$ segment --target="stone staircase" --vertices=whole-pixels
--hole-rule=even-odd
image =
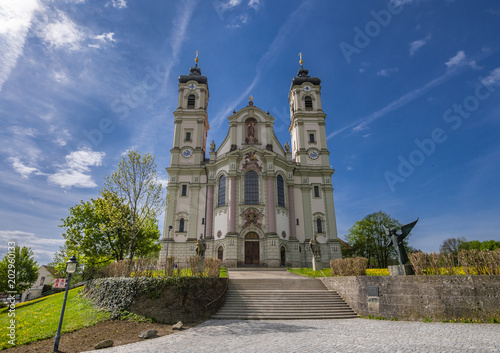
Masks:
[[[225,303],[219,311],[211,317],[215,319],[333,319],[342,319],[358,317],[356,313],[347,305],[337,292],[328,290],[319,279],[312,279],[304,277],[290,278],[266,278],[232,279],[229,275],[229,284]]]

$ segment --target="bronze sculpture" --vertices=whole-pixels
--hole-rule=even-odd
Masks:
[[[408,257],[406,251],[404,247],[403,240],[407,237],[418,221],[418,217],[417,220],[411,223],[407,224],[403,226],[399,229],[395,228],[396,229],[389,229],[383,226],[386,234],[391,238],[390,243],[386,247],[394,246],[397,256],[398,262],[399,260],[400,265],[405,265],[408,261]]]

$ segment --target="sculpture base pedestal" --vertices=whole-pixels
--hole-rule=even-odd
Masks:
[[[404,265],[400,265],[388,266],[390,276],[399,276],[414,275],[414,271],[412,265],[409,263]]]
[[[313,257],[312,262],[313,269],[314,271],[318,271],[323,269],[323,267],[322,263],[321,258],[319,258]]]
[[[200,256],[199,255],[199,260],[198,269],[199,273],[204,273],[204,257]]]

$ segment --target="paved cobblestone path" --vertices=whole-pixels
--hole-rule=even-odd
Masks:
[[[309,352],[313,353],[326,352],[486,352],[500,352],[500,324],[464,324],[387,321],[360,319],[342,319],[340,320],[265,320],[259,321],[247,320],[210,320],[194,328],[171,335],[123,346],[100,350],[93,352],[110,353],[141,352],[147,353],[162,352],[184,352],[189,353],[220,352]]]

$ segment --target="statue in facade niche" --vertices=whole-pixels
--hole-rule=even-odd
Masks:
[[[211,152],[215,152],[216,146],[215,142],[213,141],[215,140],[213,140],[210,145],[210,150]]]
[[[287,141],[284,145],[285,152],[288,153],[290,152],[290,147]]]
[[[407,224],[403,226],[399,229],[397,228],[393,229],[389,229],[383,226],[385,233],[391,238],[390,243],[386,247],[394,246],[397,256],[398,262],[399,260],[400,265],[405,265],[408,261],[408,257],[404,245],[403,241],[410,233],[418,221],[418,217],[417,220],[411,223]]]

